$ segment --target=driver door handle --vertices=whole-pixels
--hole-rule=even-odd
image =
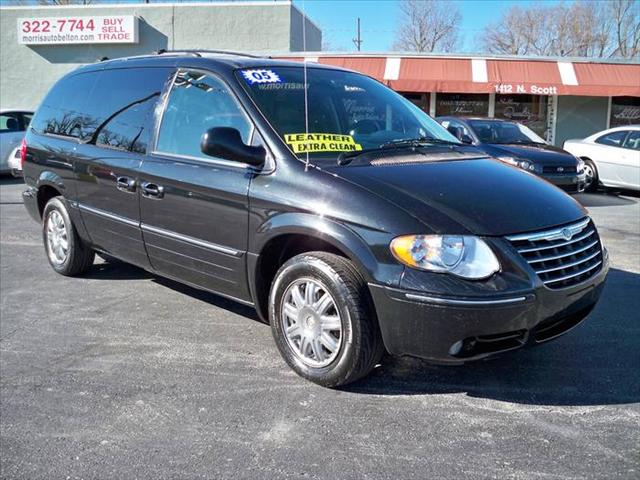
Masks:
[[[136,179],[124,176],[119,176],[116,180],[116,189],[129,193],[135,192],[136,188]]]
[[[144,181],[141,185],[141,191],[143,196],[149,198],[161,199],[164,195],[164,187],[156,184]]]

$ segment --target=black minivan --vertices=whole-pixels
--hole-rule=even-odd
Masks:
[[[154,273],[255,306],[261,318],[271,326],[275,341],[286,362],[300,375],[324,386],[339,386],[366,376],[385,353],[418,356],[438,363],[457,364],[556,338],[581,322],[594,307],[602,291],[608,268],[608,255],[589,216],[575,200],[547,182],[463,144],[417,107],[372,78],[343,69],[233,54],[186,50],[108,61],[83,67],[65,76],[50,91],[35,114],[21,150],[27,187],[23,200],[32,217],[41,223],[46,254],[53,269],[63,275],[79,275],[91,268],[95,252],[106,253]]]

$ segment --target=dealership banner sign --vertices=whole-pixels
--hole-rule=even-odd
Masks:
[[[25,45],[93,44],[132,44],[138,42],[138,17],[131,15],[119,15],[115,16],[81,16],[34,18],[24,18],[18,19],[18,43]]]

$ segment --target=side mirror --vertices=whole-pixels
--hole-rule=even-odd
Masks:
[[[260,146],[249,146],[244,143],[238,130],[230,127],[216,127],[207,130],[202,136],[201,141],[201,150],[205,155],[248,164],[254,166],[259,166],[265,163],[266,150]]]
[[[461,139],[460,137],[460,141],[465,144],[473,144],[473,139],[468,135],[464,134],[463,134]]]
[[[473,143],[473,139],[468,135],[464,134],[464,130],[462,127],[450,125],[446,129],[460,141],[463,143],[467,144],[471,144]]]

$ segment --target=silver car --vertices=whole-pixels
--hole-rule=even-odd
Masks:
[[[23,138],[33,115],[33,111],[17,109],[0,109],[0,174],[10,173],[11,169],[9,165],[9,157],[15,148],[19,146]]]

